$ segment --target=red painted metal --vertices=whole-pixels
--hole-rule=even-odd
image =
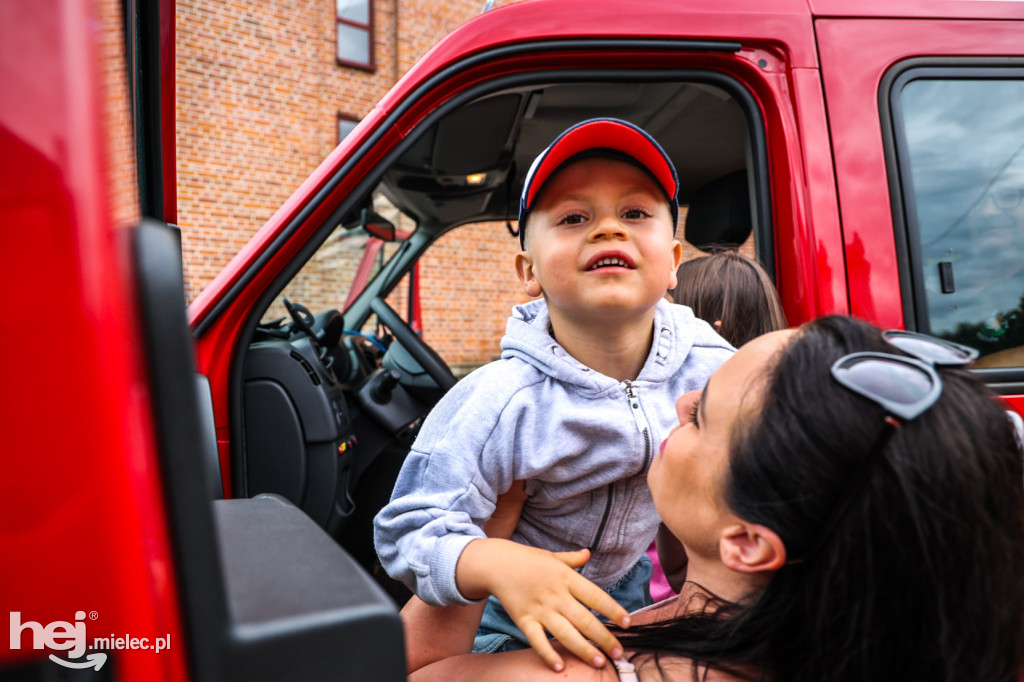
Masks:
[[[0,3],[0,226],[0,281],[12,308],[0,320],[0,354],[4,359],[4,396],[0,417],[5,469],[0,481],[1,612],[19,612],[22,622],[74,621],[77,610],[91,614],[85,622],[88,638],[116,633],[140,637],[172,636],[170,651],[114,651],[118,679],[185,680],[185,661],[152,427],[133,290],[127,228],[113,223],[103,144],[100,67],[97,61],[97,22],[88,3],[41,0],[33,4]],[[47,652],[33,649],[27,632],[20,649],[0,648],[0,668],[45,656]]]
[[[347,309],[363,290],[368,282],[371,273],[384,243],[382,240],[375,238],[370,238],[363,252],[358,265],[345,302],[343,306],[343,312]]]
[[[890,0],[859,0],[855,3],[844,0],[807,0],[815,17],[870,18],[970,19],[1024,19],[1024,6],[1017,0],[901,0],[897,3]]]
[[[164,202],[164,220],[169,223],[177,224],[176,134],[175,61],[175,0],[160,0],[159,6],[160,24],[160,60],[161,82],[160,94],[162,163]]]
[[[752,93],[765,118],[778,281],[787,315],[794,324],[828,313],[852,313],[888,326],[903,326],[902,311],[877,112],[878,63],[866,66],[879,48],[902,44],[941,53],[975,44],[978,50],[990,44],[991,30],[1003,35],[1005,50],[1019,50],[1018,25],[992,21],[991,29],[975,30],[982,22],[956,23],[944,31],[956,40],[921,40],[916,32],[929,22],[813,20],[804,0],[775,3],[769,11],[759,1],[735,0],[726,12],[713,0],[665,5],[657,1],[593,3],[587,0],[534,0],[500,8],[475,18],[442,41],[421,59],[189,308],[191,323],[203,322],[243,272],[253,271],[257,258],[267,256],[249,286],[239,292],[198,340],[199,366],[212,374],[218,428],[225,439],[223,455],[227,456],[227,372],[240,329],[265,286],[290,260],[297,245],[342,198],[364,169],[372,167],[432,110],[468,87],[502,75],[557,67],[618,68],[703,68],[731,75]],[[565,49],[564,41],[583,38],[630,39],[638,37],[731,40],[744,46],[737,55],[662,51]],[[312,217],[298,227],[288,245],[272,256],[265,249],[325,181],[353,157],[360,160]],[[424,81],[485,51],[518,43],[536,46],[533,52],[497,56],[449,74],[429,92],[416,93]],[[1009,17],[1021,14],[1015,3],[941,2],[944,11],[957,15],[976,15],[975,5],[985,4]],[[388,113],[405,106],[404,113],[369,150],[359,149]],[[899,6],[909,14],[922,14],[925,4],[912,0]],[[548,39],[564,42],[557,52],[547,51],[539,43]],[[818,60],[819,49],[833,69],[825,68],[825,92]],[[817,2],[822,12],[838,10],[835,3]]]
[[[409,322],[413,330],[418,332],[423,336],[423,330],[421,314],[420,301],[419,263],[418,262],[412,267],[410,282],[410,301],[411,313]]]

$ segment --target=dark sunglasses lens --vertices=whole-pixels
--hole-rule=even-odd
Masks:
[[[843,363],[835,369],[836,376],[844,383],[865,396],[883,400],[896,405],[912,406],[925,400],[932,392],[934,383],[930,375],[925,371],[912,365],[871,357],[854,357]]]
[[[936,339],[911,334],[890,331],[883,334],[886,341],[908,354],[921,359],[926,359],[937,365],[967,365],[977,357],[978,353],[972,349],[942,342]]]

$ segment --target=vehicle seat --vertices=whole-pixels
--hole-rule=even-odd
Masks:
[[[202,439],[202,455],[210,499],[214,500],[223,498],[223,483],[221,471],[211,390],[209,379],[205,375],[197,373],[195,376],[200,420],[199,421],[200,435]]]
[[[710,251],[717,246],[729,246],[738,247],[750,237],[753,225],[749,187],[745,168],[721,177],[703,186],[696,191],[689,205],[685,222],[685,240],[703,251]]]

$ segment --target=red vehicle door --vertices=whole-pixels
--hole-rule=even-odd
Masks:
[[[966,343],[983,351],[976,370],[1020,411],[1024,406],[1024,239],[1024,101],[1024,13],[1019,3],[950,3],[921,5],[898,18],[884,19],[884,3],[860,4],[852,18],[847,4],[817,0],[811,4],[822,17],[815,20],[841,209],[851,312],[884,326],[915,329]]]
[[[0,229],[0,279],[10,305],[0,324],[4,383],[0,429],[5,470],[0,483],[0,603],[11,628],[7,646],[0,650],[0,678],[43,679],[60,674],[61,665],[97,679],[181,680],[186,676],[187,646],[184,642],[152,413],[141,320],[136,305],[135,269],[130,246],[139,218],[122,34],[97,30],[121,21],[113,3],[96,8],[85,3],[0,4]]]
[[[0,221],[0,278],[15,304],[2,325],[5,391],[0,427],[5,442],[0,527],[2,603],[9,615],[9,644],[0,653],[0,678],[53,680],[63,666],[82,679],[129,680],[374,679],[405,679],[401,625],[394,605],[322,529],[283,497],[222,500],[208,384],[195,374],[194,346],[186,322],[180,236],[173,224],[173,196],[162,180],[167,137],[159,122],[161,86],[160,18],[173,27],[173,13],[161,13],[156,3],[5,3],[0,9]]]

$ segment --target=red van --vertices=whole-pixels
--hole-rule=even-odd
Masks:
[[[370,519],[384,501],[422,418],[457,377],[417,332],[418,263],[445,232],[466,227],[513,232],[519,188],[531,159],[561,130],[584,117],[613,116],[639,123],[661,142],[678,166],[684,212],[679,234],[698,249],[721,243],[750,245],[774,276],[792,324],[835,312],[958,340],[983,350],[977,372],[1019,410],[1024,408],[1024,16],[1024,4],[1007,0],[778,0],[770,5],[752,0],[530,0],[484,13],[443,39],[404,77],[186,310],[174,203],[173,2],[141,3],[0,3],[0,267],[9,309],[2,322],[4,475],[0,487],[0,596],[10,619],[9,647],[0,653],[0,679],[53,680],[62,665],[85,679],[160,680],[404,679],[402,629],[370,543]],[[452,308],[477,293],[452,293]]]

